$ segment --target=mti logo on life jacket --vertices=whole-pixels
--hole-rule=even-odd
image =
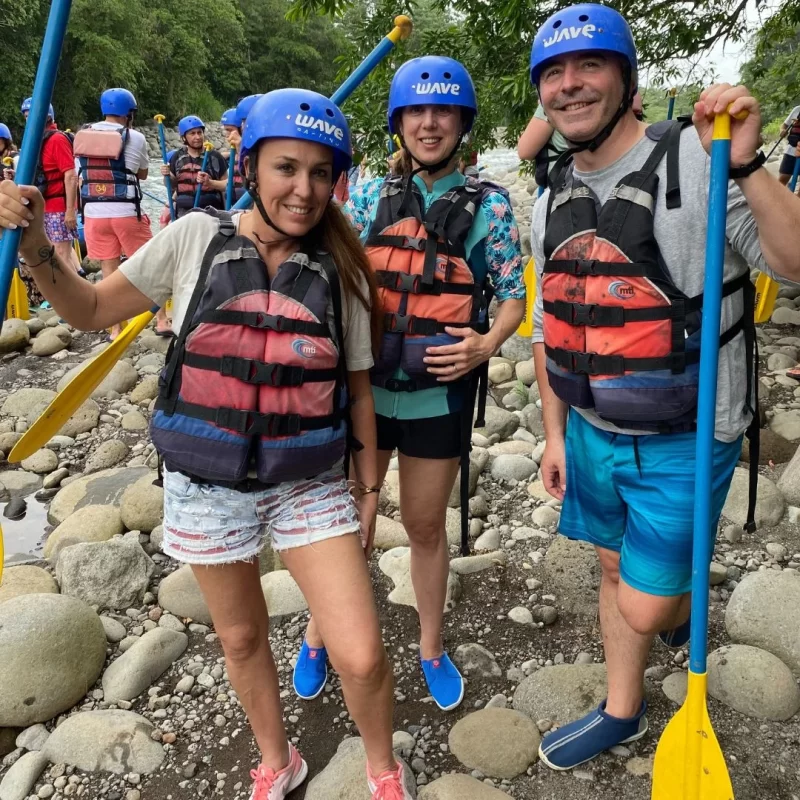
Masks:
[[[107,192],[107,188],[106,184],[94,184],[94,193],[101,195],[105,195]]]
[[[313,357],[316,355],[317,349],[316,345],[304,339],[295,339],[292,344],[292,348],[295,353],[300,356],[308,359]]]
[[[635,290],[631,285],[622,281],[615,281],[608,285],[608,293],[612,296],[618,299],[623,300],[632,299],[635,295]]]
[[[311,130],[318,130],[328,135],[332,135],[339,141],[344,140],[344,132],[342,128],[334,124],[318,118],[305,114],[299,113],[295,120],[295,125]]]
[[[581,36],[592,39],[594,32],[603,32],[598,30],[595,25],[588,23],[582,26],[570,26],[558,29],[550,38],[544,40],[544,47],[546,48],[561,41],[568,40],[574,40]]]
[[[412,88],[418,95],[432,95],[436,94],[458,96],[460,93],[460,85],[440,82],[431,82],[423,83],[412,84]]]

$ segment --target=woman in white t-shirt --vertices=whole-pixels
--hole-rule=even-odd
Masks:
[[[246,712],[261,752],[261,765],[251,773],[255,800],[281,800],[306,778],[308,767],[287,738],[282,719],[278,677],[268,640],[269,623],[257,558],[267,533],[305,597],[324,636],[367,753],[367,781],[372,797],[410,800],[401,765],[392,754],[392,675],[384,649],[363,548],[371,548],[378,499],[375,416],[368,371],[372,364],[374,281],[358,238],[331,199],[332,186],[351,164],[350,134],[343,114],[331,101],[313,92],[288,88],[264,95],[251,111],[242,144],[241,165],[250,189],[258,192],[254,210],[235,215],[195,212],[167,227],[98,286],[82,280],[58,260],[42,226],[43,202],[37,189],[0,183],[0,227],[24,227],[21,250],[44,296],[69,323],[83,330],[102,329],[174,297],[175,350],[164,372],[150,432],[164,463],[164,553],[190,564],[204,596],[225,653],[229,678]],[[349,441],[359,481],[351,494],[342,465]]]

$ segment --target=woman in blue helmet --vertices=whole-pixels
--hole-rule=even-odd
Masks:
[[[7,125],[0,123],[0,174],[3,174],[7,169],[9,172],[9,179],[13,179],[13,165],[4,165],[2,161],[6,158],[13,158],[17,156],[18,152],[14,144],[11,132]]]
[[[390,134],[399,136],[404,150],[402,175],[369,181],[355,188],[344,210],[364,242],[378,283],[384,315],[381,351],[371,375],[377,413],[379,482],[383,482],[394,449],[399,451],[401,516],[411,544],[411,571],[421,626],[420,653],[422,670],[432,697],[442,710],[456,709],[464,697],[464,680],[444,649],[442,627],[449,572],[449,549],[445,526],[446,512],[460,462],[468,459],[476,372],[518,327],[524,312],[524,290],[518,229],[507,196],[497,187],[467,178],[457,169],[460,147],[471,130],[478,110],[472,79],[461,63],[441,56],[427,56],[404,63],[393,77],[389,97],[388,120]],[[311,698],[322,689],[325,680],[323,639],[311,624],[295,669],[294,686],[300,697]],[[493,324],[488,326],[487,299],[489,286],[500,302]]]
[[[244,184],[244,178],[239,169],[239,155],[241,144],[241,134],[237,120],[237,108],[232,108],[225,111],[221,118],[221,123],[226,140],[230,148],[234,148],[234,176],[233,199],[234,203],[239,201],[246,191]]]
[[[374,407],[368,374],[372,361],[374,283],[361,244],[331,197],[332,186],[351,163],[350,133],[345,117],[331,101],[312,91],[285,88],[263,96],[251,111],[242,144],[242,166],[256,207],[252,211],[192,213],[166,228],[97,287],[71,275],[55,256],[41,226],[42,199],[34,188],[0,184],[0,226],[26,225],[20,248],[48,300],[75,327],[96,330],[174,298],[174,322],[179,334],[163,380],[150,432],[164,464],[164,553],[191,565],[209,608],[226,657],[228,675],[247,714],[261,753],[261,764],[253,773],[252,800],[280,800],[304,781],[308,767],[288,740],[282,719],[279,680],[268,639],[269,623],[257,558],[268,533],[321,627],[367,753],[367,785],[374,800],[410,800],[402,770],[392,754],[392,675],[384,649],[362,544],[370,542],[377,510],[378,485]],[[350,488],[343,472],[349,446],[360,483]]]

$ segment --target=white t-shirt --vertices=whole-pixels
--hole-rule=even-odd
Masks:
[[[125,160],[127,169],[134,173],[149,167],[149,161],[146,140],[143,134],[133,129],[129,129],[125,150]],[[133,203],[111,202],[91,202],[84,205],[84,218],[118,218],[136,216],[136,207]],[[114,130],[123,131],[123,126],[116,123],[101,121],[91,125],[91,129],[105,131]],[[135,196],[133,186],[127,190],[127,196],[131,198]],[[76,170],[80,176],[80,160],[76,158]]]
[[[792,122],[796,119],[800,118],[800,105],[794,107],[789,115],[784,122],[787,127],[791,127]],[[796,156],[796,147],[788,144],[788,141],[784,153],[792,156]]]
[[[179,333],[198,277],[205,251],[218,230],[218,222],[213,216],[196,212],[188,214],[165,228],[120,266],[120,270],[137,289],[159,306],[163,306],[169,298],[173,298],[173,329]],[[368,370],[373,364],[369,313],[360,301],[342,292],[344,343],[348,371]],[[241,214],[232,215],[237,229]],[[362,286],[364,294],[368,296],[366,282]]]

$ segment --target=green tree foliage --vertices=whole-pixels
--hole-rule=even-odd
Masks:
[[[98,97],[105,88],[122,85],[137,94],[140,120],[162,112],[171,124],[190,112],[213,120],[244,95],[294,84],[330,93],[335,87],[335,68],[331,63],[346,48],[340,25],[319,16],[299,25],[286,22],[289,0],[74,0],[53,99],[58,123],[69,128],[100,118]],[[0,117],[20,138],[23,126],[18,104],[31,93],[50,3],[45,0],[0,0],[0,52],[14,56],[3,60],[3,92],[0,96]]]

